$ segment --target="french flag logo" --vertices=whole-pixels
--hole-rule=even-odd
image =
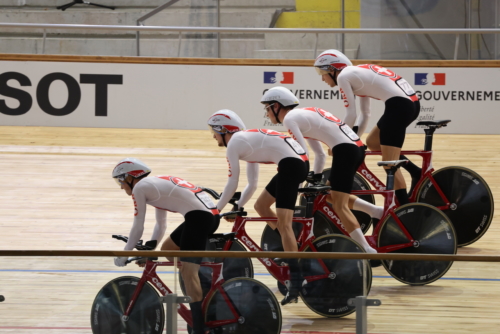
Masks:
[[[432,84],[430,85],[445,85],[446,83],[446,74],[444,73],[415,73],[415,85],[426,85],[430,83]]]
[[[278,84],[276,83],[285,84],[293,84],[294,82],[294,72],[264,72],[264,83],[267,84]]]

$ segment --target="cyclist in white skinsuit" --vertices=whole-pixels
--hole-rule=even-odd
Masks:
[[[161,248],[163,250],[205,250],[206,242],[209,235],[216,231],[219,221],[218,210],[205,192],[200,188],[180,178],[171,176],[163,176],[147,177],[151,171],[143,162],[134,158],[126,158],[118,163],[111,174],[123,190],[133,199],[135,208],[133,225],[129,234],[129,238],[124,250],[133,250],[143,233],[147,204],[154,206],[156,214],[156,223],[152,237],[155,243],[161,241],[165,232],[167,211],[176,212],[182,214],[186,220],[166,239]],[[202,334],[204,330],[204,323],[201,305],[203,297],[198,274],[201,258],[182,258],[183,265],[179,268],[186,285],[186,293],[193,299],[190,304],[193,321],[193,333]],[[128,257],[119,257],[115,259],[116,266],[125,266]]]
[[[405,139],[406,129],[418,116],[420,109],[420,104],[415,92],[409,83],[404,79],[390,70],[380,66],[372,64],[353,66],[347,57],[337,50],[332,49],[321,53],[316,60],[314,66],[325,82],[331,87],[339,86],[346,109],[345,123],[351,127],[355,126],[356,118],[356,105],[355,96],[359,96],[359,101],[361,113],[357,123],[359,128],[356,132],[362,135],[366,129],[370,114],[370,98],[381,100],[385,102],[385,110],[383,115],[369,134],[366,141],[368,148],[375,151],[382,151],[382,159],[386,161],[402,159],[408,159],[400,154]],[[399,169],[395,176],[395,193],[400,206],[409,202],[404,177]],[[403,166],[412,176],[412,188],[420,177],[420,168],[410,162]]]
[[[228,182],[216,207],[220,210],[224,208],[237,189],[240,171],[240,160],[247,161],[247,170],[248,184],[245,188],[238,203],[239,208],[245,205],[256,189],[258,177],[258,163],[274,164],[278,165],[278,172],[262,192],[254,207],[261,216],[278,218],[277,225],[271,227],[279,231],[285,251],[298,251],[296,240],[292,229],[292,222],[294,210],[300,184],[306,179],[309,167],[308,158],[303,148],[292,138],[282,133],[273,130],[261,129],[244,130],[244,124],[235,112],[228,110],[220,110],[209,117],[208,124],[220,148],[226,145],[229,168]],[[289,285],[289,292],[282,302],[283,305],[297,299],[301,282],[300,271],[296,259],[292,259],[288,262],[292,280]],[[276,214],[270,207],[276,202]]]
[[[366,212],[375,218],[380,219],[383,212],[383,208],[375,206],[352,195],[349,195],[352,190],[354,175],[364,159],[365,147],[356,133],[339,119],[323,109],[317,108],[297,108],[284,106],[287,100],[296,100],[295,95],[289,90],[283,87],[273,87],[262,95],[261,103],[269,105],[277,102],[281,104],[279,111],[273,110],[274,118],[269,107],[268,116],[273,123],[283,123],[292,137],[308,152],[306,140],[315,153],[314,170],[315,179],[321,180],[326,158],[321,142],[327,145],[332,151],[333,156],[330,183],[332,190],[330,194],[332,205],[350,236],[355,240],[369,253],[376,253],[376,250],[369,246],[357,221],[350,208]]]

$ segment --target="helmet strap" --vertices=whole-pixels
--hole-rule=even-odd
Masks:
[[[133,182],[134,184],[134,179],[132,179],[132,182],[129,182],[125,180],[124,181],[130,188],[132,191],[134,186]]]
[[[330,78],[331,77],[335,84],[336,85],[338,86],[337,79],[336,80],[337,74],[339,72],[335,71],[333,75],[330,73],[329,74]]]
[[[224,146],[227,147],[227,143],[225,137],[225,133],[222,133],[221,135]]]
[[[274,115],[276,120],[278,124],[281,124],[281,122],[278,117],[279,114],[281,110],[281,104],[277,103],[278,107],[278,111],[276,113],[273,108],[272,110],[273,114]]]

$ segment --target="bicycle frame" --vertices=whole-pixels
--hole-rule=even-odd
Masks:
[[[253,240],[247,233],[245,229],[245,224],[250,221],[251,222],[277,222],[277,217],[261,217],[257,218],[236,216],[232,231],[236,233],[236,238],[242,242],[249,250],[254,252],[263,251],[261,247],[253,241]],[[294,217],[293,221],[303,224],[303,228],[297,239],[300,245],[299,251],[304,251],[309,246],[312,251],[317,252],[317,251],[312,242],[315,238],[313,232],[314,218],[306,218]],[[273,259],[265,258],[257,258],[275,278],[283,284],[290,279],[289,266],[279,266]],[[321,259],[318,260],[325,273],[321,275],[309,276],[304,277],[307,282],[311,282],[329,277],[330,271]],[[223,251],[229,251],[233,241],[229,239],[223,247]]]
[[[401,155],[417,155],[422,157],[422,172],[419,180],[413,191],[410,195],[410,202],[416,202],[417,190],[419,189],[425,178],[429,178],[430,181],[434,186],[439,195],[445,204],[444,206],[435,207],[441,210],[449,209],[451,204],[450,202],[437,183],[432,175],[434,171],[432,164],[432,156],[433,152],[430,150],[426,150],[422,151],[401,151]],[[374,175],[366,165],[364,161],[358,169],[358,171],[375,189],[384,190],[386,185]],[[382,151],[366,151],[364,155],[382,155]],[[361,194],[367,194],[365,191]]]
[[[145,283],[149,282],[164,296],[172,293],[168,286],[160,279],[156,272],[156,268],[160,266],[174,266],[174,263],[169,261],[165,262],[156,262],[148,259],[145,266],[142,277],[139,281],[132,297],[123,315],[123,319],[127,320],[140,294]],[[207,326],[211,328],[225,325],[233,323],[237,323],[240,316],[229,299],[226,293],[222,287],[224,280],[222,274],[222,263],[214,263],[204,262],[200,265],[212,268],[213,272],[211,288],[207,296],[211,294],[215,289],[219,291],[228,305],[234,317],[233,319],[214,321],[206,323]],[[192,319],[191,312],[184,304],[180,304],[178,310],[178,314],[185,320],[188,325],[192,326]],[[205,310],[207,299],[205,298],[202,305],[202,309]]]
[[[378,253],[387,253],[414,246],[414,240],[413,238],[404,226],[394,211],[397,207],[395,200],[395,195],[393,190],[385,190],[385,184],[382,190],[364,190],[352,191],[352,195],[365,195],[369,194],[374,195],[382,195],[384,198],[384,209],[383,216],[384,218],[390,215],[401,229],[410,242],[402,244],[391,245],[382,247],[377,247],[377,241],[380,231],[382,225],[378,223],[371,236],[365,236],[365,238],[371,247],[377,250]],[[332,208],[327,205],[326,195],[322,195],[317,197],[314,202],[313,212],[319,211],[331,221],[341,232],[347,236],[350,234],[346,231],[339,218]]]

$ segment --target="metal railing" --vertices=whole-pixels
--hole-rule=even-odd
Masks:
[[[88,25],[66,24],[49,24],[27,23],[0,23],[0,29],[5,28],[38,29],[43,29],[43,53],[45,53],[45,47],[46,31],[58,29],[79,30],[96,30],[129,31],[168,32],[189,33],[198,32],[221,33],[304,33],[315,34],[316,38],[314,57],[317,53],[317,44],[319,34],[452,34],[456,35],[454,58],[456,60],[458,56],[459,35],[463,35],[478,34],[496,34],[500,33],[500,28],[467,28],[445,29],[417,28],[402,29],[384,28],[325,28],[321,29],[305,28],[240,28],[218,27],[198,27],[176,26],[138,26],[116,25]],[[139,45],[140,41],[138,38],[137,42]],[[219,51],[218,57],[221,56]]]
[[[145,15],[137,19],[137,26],[143,26],[144,21],[162,11],[167,8],[181,0],[172,0],[162,5],[161,5]],[[140,56],[140,31],[136,31],[136,48],[137,56]],[[181,32],[179,32],[179,39],[178,54],[178,58],[180,54],[181,38]]]
[[[141,17],[137,21],[137,26],[143,26],[144,21],[176,3],[181,0],[171,0],[164,4],[159,6],[152,11]],[[140,57],[140,31],[136,31],[136,55]],[[217,20],[217,27],[220,27],[220,0],[216,0],[217,14],[216,16]],[[179,31],[178,44],[178,48],[177,57],[179,57],[181,48],[182,38],[182,32]],[[217,33],[217,58],[220,58],[220,33]]]

